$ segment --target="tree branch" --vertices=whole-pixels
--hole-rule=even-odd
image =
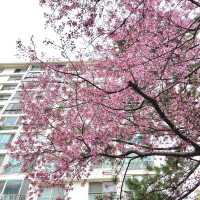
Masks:
[[[120,195],[119,200],[123,199],[122,198],[123,187],[126,175],[130,165],[132,161],[133,160],[140,157],[136,156],[134,156],[134,157],[130,159],[128,163],[124,173],[122,182],[120,190]]]
[[[143,152],[135,150],[131,150],[129,151],[128,151],[124,153],[116,155],[111,154],[101,153],[97,154],[100,156],[103,156],[113,158],[125,158],[131,154],[135,154],[139,156],[141,158],[151,156],[159,156],[176,157],[189,158],[194,156],[198,156],[200,154],[196,151],[186,152],[177,152],[161,151],[155,151]]]
[[[146,94],[134,83],[130,81],[129,80],[128,84],[130,88],[131,88],[137,93],[149,102],[157,112],[160,117],[163,121],[167,123],[167,124],[176,135],[180,137],[180,138],[186,142],[191,144],[196,150],[200,152],[200,146],[189,138],[181,133],[177,127],[172,123],[166,115],[161,109],[156,100]]]
[[[200,7],[200,3],[194,0],[187,0],[189,1],[193,4],[199,7]]]
[[[180,149],[180,146],[175,146],[159,148],[149,147],[151,146],[137,144],[133,142],[125,141],[127,140],[118,139],[114,139],[111,141],[115,142],[122,143],[129,145],[132,145],[140,147],[145,149],[154,150],[159,150],[157,151],[162,150],[175,150]]]

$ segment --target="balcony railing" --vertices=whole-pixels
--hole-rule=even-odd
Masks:
[[[142,161],[140,160],[136,160],[132,162],[131,163],[129,167],[129,170],[143,170],[147,169],[147,166],[153,166],[154,165],[154,161],[152,160],[146,160]]]
[[[9,125],[5,126],[3,125],[2,127],[0,124],[0,131],[3,130],[10,130],[17,129],[19,127],[14,125],[12,126],[13,125],[7,126]]]
[[[26,195],[11,194],[2,194],[4,195],[0,195],[0,200],[26,200]]]
[[[89,193],[89,200],[119,200],[120,198],[120,196],[115,192],[111,192],[109,193]],[[125,200],[131,200],[131,195],[129,194],[125,194],[125,192],[122,196],[122,199]]]
[[[5,150],[7,147],[9,143],[10,142],[4,143],[0,142],[0,150]]]
[[[89,193],[89,200],[118,200],[119,199],[118,195],[114,192],[110,193]]]

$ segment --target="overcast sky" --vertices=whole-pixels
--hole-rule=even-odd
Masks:
[[[44,24],[45,20],[43,16],[43,9],[39,6],[38,1],[40,0],[2,0],[0,6],[0,59],[0,63],[19,62],[23,61],[23,59],[16,58],[16,40],[20,38],[26,43],[26,42],[30,41],[30,38],[33,34],[38,45],[43,39],[52,37],[53,33],[44,29]]]

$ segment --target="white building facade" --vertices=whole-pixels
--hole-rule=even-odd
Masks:
[[[22,127],[20,125],[20,116],[22,116],[19,102],[20,96],[21,84],[25,81],[31,81],[30,76],[36,75],[42,72],[37,64],[16,63],[6,64],[0,64],[0,200],[25,200],[28,198],[27,193],[29,185],[27,180],[25,180],[25,174],[21,173],[20,168],[20,163],[17,161],[9,157],[7,147],[16,140],[20,133]],[[125,167],[117,174],[110,162],[106,161],[95,168],[91,175],[87,181],[83,180],[74,184],[74,190],[69,195],[72,200],[100,200],[104,197],[108,197],[105,199],[115,200],[119,199],[119,195],[121,188],[122,181],[125,169]],[[58,187],[50,188],[44,187],[43,192],[38,196],[36,195],[34,200],[50,200],[65,199],[65,191]],[[136,160],[131,165],[126,176],[142,176],[148,173],[145,169],[146,162],[154,162],[151,160],[142,161],[140,160]],[[124,199],[128,199],[129,194],[127,189],[127,195],[124,191]]]

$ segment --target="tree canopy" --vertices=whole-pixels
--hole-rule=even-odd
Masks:
[[[191,169],[196,170],[196,168],[195,163],[191,162],[189,167],[187,164],[187,162],[185,159],[175,158],[168,158],[165,163],[160,165],[161,166],[147,166],[147,169],[153,173],[149,175],[146,175],[139,179],[139,178],[132,177],[127,179],[126,183],[128,187],[128,192],[131,200],[152,200],[152,199],[156,200],[171,199],[172,194],[177,197],[181,195],[182,191],[182,182],[186,179],[183,179],[184,174],[188,172]]]
[[[42,181],[51,184],[61,184],[65,179],[72,180],[88,177],[94,165],[105,158],[122,159],[128,157],[132,159],[156,156],[184,159],[187,170],[177,169],[181,173],[183,171],[181,185],[182,191],[178,193],[169,193],[172,199],[180,200],[185,198],[189,195],[199,186],[200,142],[200,100],[199,71],[200,67],[199,54],[199,43],[200,17],[199,12],[200,2],[193,0],[58,0],[41,0],[40,5],[49,8],[46,14],[47,24],[52,26],[61,39],[59,44],[49,40],[44,42],[52,47],[59,49],[63,59],[67,60],[66,64],[58,64],[42,61],[35,50],[34,45],[26,47],[18,40],[18,47],[30,55],[32,62],[39,62],[43,72],[38,78],[24,85],[22,98],[23,120],[23,132],[12,149],[23,162],[24,171],[33,162],[35,167],[29,178],[34,182]],[[50,171],[39,166],[48,166],[50,162],[53,166]],[[142,136],[140,142],[135,142],[138,134]],[[76,61],[71,60],[69,52],[76,57]]]

